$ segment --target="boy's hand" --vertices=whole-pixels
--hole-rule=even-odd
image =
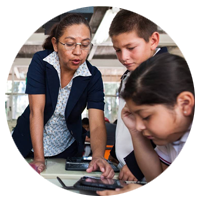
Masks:
[[[100,170],[102,173],[101,178],[113,179],[111,178],[113,178],[115,173],[114,172],[114,171],[107,161],[102,157],[93,157],[92,160],[89,165],[88,169],[86,170],[88,173],[98,170],[96,169],[100,169]]]
[[[103,196],[162,196],[162,194],[156,192],[144,186],[136,184],[130,184],[121,189],[111,190],[97,191],[97,194]]]
[[[127,165],[124,165],[120,171],[119,177],[117,177],[121,180],[128,181],[137,181],[137,178],[132,174]]]

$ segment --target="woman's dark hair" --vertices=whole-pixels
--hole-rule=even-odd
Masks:
[[[177,97],[181,92],[186,91],[190,91],[194,96],[194,88],[191,74],[188,66],[186,61],[181,56],[174,55],[167,53],[162,53],[164,54],[157,55],[144,62],[137,68],[131,73],[126,82],[124,91],[121,93],[121,97],[126,100],[131,99],[138,105],[149,104],[149,105],[158,104],[164,104],[168,106],[174,106],[176,103]]]
[[[157,31],[157,25],[153,23],[153,22],[142,16],[136,13],[127,10],[123,10],[123,9],[119,11],[113,20],[110,27],[109,32],[110,37],[124,33],[134,31],[137,33],[138,37],[142,38],[147,42],[149,41],[149,37],[155,32]]]
[[[86,25],[88,28],[90,32],[90,36],[91,34],[91,29],[89,25],[89,22],[82,16],[83,15],[70,13],[66,15],[58,24],[54,25],[52,29],[51,30],[50,34],[46,39],[43,45],[41,46],[45,49],[53,49],[53,46],[51,40],[54,36],[56,39],[57,42],[59,39],[63,34],[65,29],[70,26],[77,24],[77,25],[82,24]]]

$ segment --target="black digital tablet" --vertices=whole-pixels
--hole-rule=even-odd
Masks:
[[[93,157],[69,157],[71,158],[67,158],[66,161],[65,170],[76,171],[86,171],[86,169],[87,169],[92,158]],[[114,172],[118,172],[120,171],[118,167],[111,162],[107,160],[107,161],[110,165],[113,168]],[[97,171],[99,171],[98,169]]]
[[[95,191],[110,190],[114,190],[117,188],[122,188],[128,184],[138,184],[142,185],[151,189],[162,194],[174,196],[189,196],[191,195],[180,187],[173,186],[167,185],[157,185],[145,183],[143,183],[135,181],[124,181],[116,179],[102,179],[99,177],[83,176],[72,186],[66,186],[60,178],[58,176],[57,178],[60,183],[64,189],[71,190],[82,190]]]
[[[102,179],[99,177],[95,177],[85,176],[83,177],[79,180],[81,185],[83,185],[93,187],[105,189],[111,189],[113,190],[117,188],[124,188],[122,187],[126,184],[124,183],[126,182],[115,179]]]

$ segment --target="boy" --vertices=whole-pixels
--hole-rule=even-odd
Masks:
[[[116,50],[116,54],[118,59],[127,69],[121,79],[120,92],[124,90],[125,83],[130,71],[134,71],[141,63],[153,56],[162,53],[167,52],[167,48],[157,48],[159,41],[159,34],[157,31],[157,25],[142,16],[127,10],[120,10],[115,17],[112,22],[110,27],[109,34],[112,40],[114,49]],[[121,111],[125,104],[124,100],[120,98],[119,101],[118,117],[118,121],[116,131],[115,153],[119,162],[119,167],[121,168],[119,176],[119,179],[126,180],[141,180],[143,177],[143,175],[139,168],[135,159],[132,142],[130,134],[128,130],[124,124],[121,118]]]

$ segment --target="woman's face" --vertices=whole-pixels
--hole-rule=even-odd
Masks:
[[[164,105],[156,104],[158,105],[141,105],[139,106],[135,104],[132,100],[128,100],[127,105],[130,111],[134,116],[135,117],[135,121],[136,129],[142,133],[143,135],[149,139],[152,139],[155,144],[160,145],[165,145],[169,143],[171,143],[180,139],[184,134],[187,130],[190,124],[189,120],[185,117],[182,111],[179,107],[180,106],[176,106],[173,108],[169,108]]]
[[[89,52],[89,50],[82,50],[80,45],[76,45],[75,49],[71,50],[67,50],[64,44],[72,45],[73,44],[80,43],[84,45],[86,45],[90,43],[90,31],[86,25],[82,24],[76,25],[77,24],[69,26],[65,29],[64,34],[60,37],[58,42],[55,38],[52,42],[54,47],[54,49],[58,54],[61,68],[66,69],[64,70],[76,71],[79,67],[80,65],[84,63],[86,59]]]

